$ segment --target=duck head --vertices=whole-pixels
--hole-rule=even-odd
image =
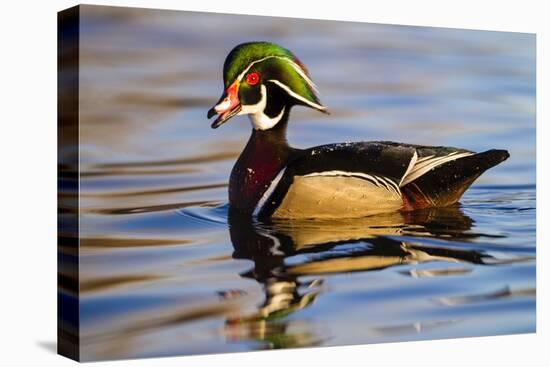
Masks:
[[[238,45],[230,52],[225,61],[223,71],[224,91],[218,103],[208,111],[208,118],[218,115],[211,127],[215,129],[234,116],[241,115],[248,115],[255,130],[267,130],[274,127],[287,116],[291,107],[295,105],[303,105],[327,113],[327,109],[322,105],[316,93],[316,88],[303,64],[288,50],[272,43],[264,42],[252,42]]]

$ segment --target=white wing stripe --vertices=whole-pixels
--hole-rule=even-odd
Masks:
[[[434,168],[448,162],[469,156],[473,155],[475,153],[467,152],[454,152],[445,156],[439,157],[425,157],[417,161],[410,171],[407,172],[402,179],[400,186],[403,186],[415,180],[428,172]]]
[[[428,156],[417,159],[417,163],[420,163],[430,159],[434,157],[434,155],[429,155],[431,156]],[[416,151],[415,152],[416,154]]]
[[[381,182],[386,188],[386,189],[391,190],[395,192],[400,195],[400,190],[398,186],[392,181],[386,178],[387,177],[377,176],[372,176],[377,182]]]
[[[402,183],[404,179],[412,170],[415,165],[423,159],[419,160],[418,159],[418,155],[416,151],[415,149],[413,156],[412,156],[406,171],[405,172],[399,183],[399,186],[402,186]]]
[[[378,177],[382,179],[387,183],[388,183],[393,190],[399,195],[401,195],[400,188],[399,190],[399,185],[398,185],[394,182],[393,181],[388,179],[384,177]]]

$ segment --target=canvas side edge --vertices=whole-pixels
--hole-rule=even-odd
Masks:
[[[58,325],[57,336],[57,350],[59,354],[74,360],[80,360],[79,276],[79,129],[79,71],[80,7],[76,6],[62,11],[58,13],[58,28],[57,87],[58,99],[57,103],[58,113],[58,152],[58,240],[57,265],[58,269],[57,314]]]

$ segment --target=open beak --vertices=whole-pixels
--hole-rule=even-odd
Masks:
[[[236,115],[240,112],[242,107],[239,100],[238,95],[238,89],[239,85],[237,80],[232,85],[228,87],[221,97],[217,104],[208,111],[207,117],[210,118],[217,114],[218,116],[211,126],[213,129],[217,128],[227,121],[227,120]]]

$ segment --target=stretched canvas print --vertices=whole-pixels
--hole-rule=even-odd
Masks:
[[[85,361],[452,338],[535,332],[536,299],[535,266],[535,34],[531,34],[255,16],[95,6],[78,6],[59,13],[58,90],[59,132],[58,350],[61,355]]]

